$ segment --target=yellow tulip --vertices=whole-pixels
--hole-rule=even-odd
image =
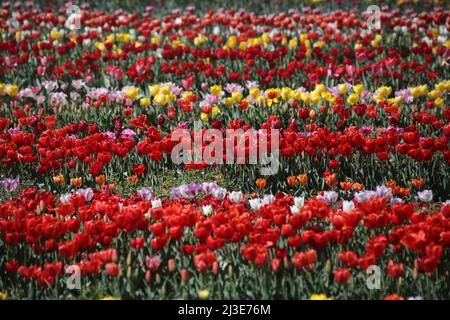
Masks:
[[[317,104],[321,101],[321,96],[320,94],[316,92],[312,92],[310,95],[311,101],[312,103]]]
[[[108,36],[107,36],[105,40],[106,43],[111,43],[115,41],[115,36],[116,35],[112,34]]]
[[[50,34],[51,38],[52,38],[57,40],[61,38],[61,33],[56,30],[52,30]]]
[[[7,300],[8,298],[8,292],[4,291],[6,292],[0,292],[0,300]]]
[[[301,43],[303,43],[308,39],[308,35],[306,34],[300,34],[298,37]]]
[[[209,118],[207,113],[202,112],[200,117],[203,122],[207,122]]]
[[[105,51],[106,49],[106,47],[104,43],[100,42],[95,42],[95,48],[101,51]]]
[[[151,44],[154,44],[159,45],[159,44],[161,41],[161,39],[156,37],[152,37],[151,40]]]
[[[428,95],[429,98],[434,100],[434,99],[438,98],[439,93],[437,92],[439,91],[433,90],[429,92]]]
[[[111,296],[107,296],[101,299],[102,300],[121,300],[120,298]]]
[[[151,96],[154,96],[158,94],[160,89],[159,85],[151,85],[147,88],[149,88],[149,93],[150,91]]]
[[[218,96],[222,93],[222,86],[220,85],[214,85],[210,87],[210,91],[213,95]]]
[[[351,94],[347,99],[347,103],[351,105],[355,105],[359,100],[359,95],[355,94]]]
[[[435,85],[435,90],[436,90],[440,93],[444,93],[446,90],[446,82],[442,82]]]
[[[239,92],[237,91],[232,93],[232,98],[234,101],[235,102],[240,102],[242,99],[242,94]]]
[[[300,100],[301,98],[301,92],[296,90],[293,90],[291,94],[291,95],[294,100]]]
[[[421,85],[420,87],[419,85],[420,94],[421,96],[425,96],[428,92],[428,86],[426,85]]]
[[[182,95],[184,100],[185,98],[186,100],[190,98],[189,97],[193,94],[191,91],[184,91]]]
[[[444,104],[444,100],[440,97],[434,100],[434,104],[436,107],[440,107]]]
[[[162,86],[160,89],[162,94],[167,95],[169,95],[171,91],[171,85],[164,85],[166,86]]]
[[[305,53],[306,58],[307,57],[310,57],[311,55],[311,49],[308,48]]]
[[[262,38],[262,42],[265,44],[270,44],[271,39],[270,38],[269,34],[265,33],[260,37]]]
[[[338,85],[338,90],[340,94],[346,94],[348,90],[348,87],[346,83]]]
[[[353,86],[353,88],[352,88],[354,92],[358,95],[361,95],[363,93],[364,89],[363,85],[362,84],[358,84],[358,85]]]
[[[7,85],[5,89],[6,95],[7,93],[10,97],[14,97],[18,94],[19,90],[19,87],[16,85]]]
[[[130,87],[125,90],[125,97],[132,100],[136,99],[139,93],[139,89],[134,87]]]
[[[168,101],[169,100],[167,95],[161,94],[157,94],[154,98],[154,102],[158,105],[160,106],[166,104]]]
[[[224,104],[225,102],[226,106],[230,107],[232,106],[234,101],[233,100],[231,97],[228,97],[224,99]]]
[[[325,42],[323,41],[318,41],[313,45],[316,47],[322,48],[325,44]]]
[[[146,97],[145,98],[141,98],[140,101],[140,105],[143,107],[149,106],[150,104],[150,98]]]
[[[203,299],[207,299],[209,296],[209,291],[206,289],[202,290],[201,289],[198,293],[198,297],[203,300]]]
[[[289,46],[291,49],[295,49],[297,46],[297,41],[295,39],[291,39],[289,42]]]
[[[237,42],[237,37],[235,35],[231,35],[233,36],[230,36],[227,42],[227,47],[231,49],[232,49],[236,46]]]
[[[330,300],[332,299],[328,297],[324,294],[312,294],[309,299],[310,300]]]
[[[255,99],[257,99],[260,95],[260,89],[258,88],[251,88],[249,91],[250,95]]]
[[[301,93],[301,96],[300,97],[302,101],[306,104],[309,104],[311,102],[311,98],[309,93],[305,92],[306,93]]]
[[[293,91],[291,88],[287,87],[283,87],[281,91],[281,96],[283,100],[288,100],[290,99],[292,95],[292,91]]]
[[[220,108],[218,106],[214,106],[212,109],[211,113],[213,114],[211,115],[215,115],[214,116],[219,114],[220,112]]]

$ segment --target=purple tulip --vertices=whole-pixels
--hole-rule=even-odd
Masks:
[[[0,184],[6,192],[10,193],[14,191],[19,187],[19,182],[20,184],[19,178],[15,179],[11,178],[7,178],[1,181],[0,180]]]
[[[150,200],[152,199],[154,194],[152,188],[148,187],[143,187],[138,191],[138,195],[139,195],[141,199],[146,200]]]
[[[220,187],[215,190],[214,190],[212,194],[214,198],[215,198],[220,201],[224,199],[227,193],[226,189]]]
[[[83,195],[86,201],[91,201],[93,198],[93,194],[94,196],[93,190],[90,188],[87,188],[83,189],[79,189],[78,188],[77,193]]]
[[[424,190],[420,192],[418,192],[418,197],[420,201],[425,202],[431,202],[433,198],[433,194],[431,190]]]
[[[213,193],[218,187],[217,183],[215,182],[206,182],[202,183],[201,187],[203,191],[206,195],[209,195]]]

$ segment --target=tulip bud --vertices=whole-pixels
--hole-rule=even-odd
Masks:
[[[231,264],[228,266],[228,274],[231,278],[233,275],[233,268]]]
[[[418,271],[417,264],[415,261],[415,267],[413,269],[412,273],[412,277],[415,281],[418,277]]]
[[[189,279],[189,271],[188,273],[187,269],[183,268],[182,270],[181,268],[181,278],[182,282],[187,282]]]
[[[219,272],[219,266],[217,262],[215,261],[212,266],[212,270],[215,275],[217,275]]]
[[[325,268],[326,272],[330,272],[331,268],[331,263],[329,259],[326,261]]]
[[[157,121],[159,125],[163,125],[165,123],[165,119],[163,115],[161,114],[159,114],[157,118]]]
[[[173,272],[175,269],[176,268],[175,261],[174,259],[169,259],[168,262],[168,268],[170,272]]]
[[[198,297],[203,300],[208,298],[209,296],[209,291],[206,289],[202,290],[198,292]]]
[[[271,268],[273,272],[277,272],[279,270],[280,266],[280,259],[274,258],[271,263]]]
[[[297,123],[295,119],[290,119],[289,124],[290,129],[294,131],[297,131],[298,130]]]
[[[130,266],[132,262],[132,258],[131,251],[130,251],[127,256],[126,263],[129,267]]]
[[[150,283],[151,279],[151,272],[148,270],[147,269],[145,276],[145,278],[146,282]]]
[[[127,270],[127,278],[130,279],[132,275],[132,269],[130,265]]]
[[[111,259],[112,262],[117,262],[118,260],[117,254],[117,250],[114,249],[112,252]]]
[[[289,260],[287,256],[286,255],[283,259],[283,262],[284,268],[289,269],[290,265]]]

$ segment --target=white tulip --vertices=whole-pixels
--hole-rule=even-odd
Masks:
[[[294,197],[294,205],[299,209],[300,209],[304,206],[305,198],[303,197]]]
[[[294,205],[292,206],[290,206],[290,210],[292,214],[296,214],[300,211],[298,207]]]
[[[355,207],[355,206],[353,201],[348,201],[344,200],[343,203],[343,211],[347,213],[354,209]]]
[[[204,205],[206,206],[202,206],[202,210],[204,215],[206,216],[210,216],[213,212],[213,208],[212,205]]]
[[[162,206],[162,203],[160,199],[156,199],[151,201],[152,207],[153,208],[157,208]]]

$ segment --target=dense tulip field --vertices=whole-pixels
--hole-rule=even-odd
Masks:
[[[309,1],[193,1],[190,7],[183,1],[112,1],[104,6],[91,0],[73,7],[69,2],[35,1],[0,3],[0,299],[450,299],[450,67],[450,11],[444,1]],[[269,172],[261,169],[266,165],[253,157],[262,150],[271,155]],[[373,16],[365,10],[372,4],[379,6],[379,27],[373,28]],[[178,163],[173,154],[182,146],[186,146]],[[243,132],[243,138],[227,135],[231,131]]]

